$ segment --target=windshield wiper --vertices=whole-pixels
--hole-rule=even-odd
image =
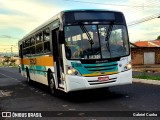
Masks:
[[[88,38],[89,43],[91,44],[91,49],[92,47],[92,46],[94,43],[88,31],[84,25],[80,25],[81,30],[85,33],[86,33],[86,34]]]
[[[110,54],[111,57],[111,54],[109,44],[109,37],[110,39],[111,32],[113,28],[113,24],[110,24],[108,30],[106,32],[105,41],[107,42],[106,45],[107,48]]]

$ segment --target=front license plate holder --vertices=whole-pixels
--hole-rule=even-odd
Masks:
[[[104,76],[102,77],[98,77],[98,81],[109,81],[109,76]]]

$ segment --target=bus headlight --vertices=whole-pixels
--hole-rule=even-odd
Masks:
[[[128,69],[131,69],[132,67],[132,65],[130,64],[128,64],[126,65]]]
[[[70,69],[68,69],[67,73],[70,75],[74,74],[76,71],[76,69],[72,68]]]
[[[129,63],[125,65],[124,70],[130,70],[132,67],[131,63]]]
[[[69,75],[74,75],[81,76],[81,75],[75,68],[69,67],[68,66],[67,73]]]
[[[71,69],[70,68],[67,72],[67,74],[71,75],[72,73],[73,75],[73,70]]]

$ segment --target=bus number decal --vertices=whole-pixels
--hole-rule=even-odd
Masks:
[[[36,63],[36,58],[31,58],[30,61],[30,65],[35,65]]]

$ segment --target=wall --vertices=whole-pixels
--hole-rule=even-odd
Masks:
[[[144,52],[155,52],[155,64],[160,64],[160,47],[137,47],[135,48],[131,48],[131,52],[132,64],[135,65],[143,65],[144,63]]]

